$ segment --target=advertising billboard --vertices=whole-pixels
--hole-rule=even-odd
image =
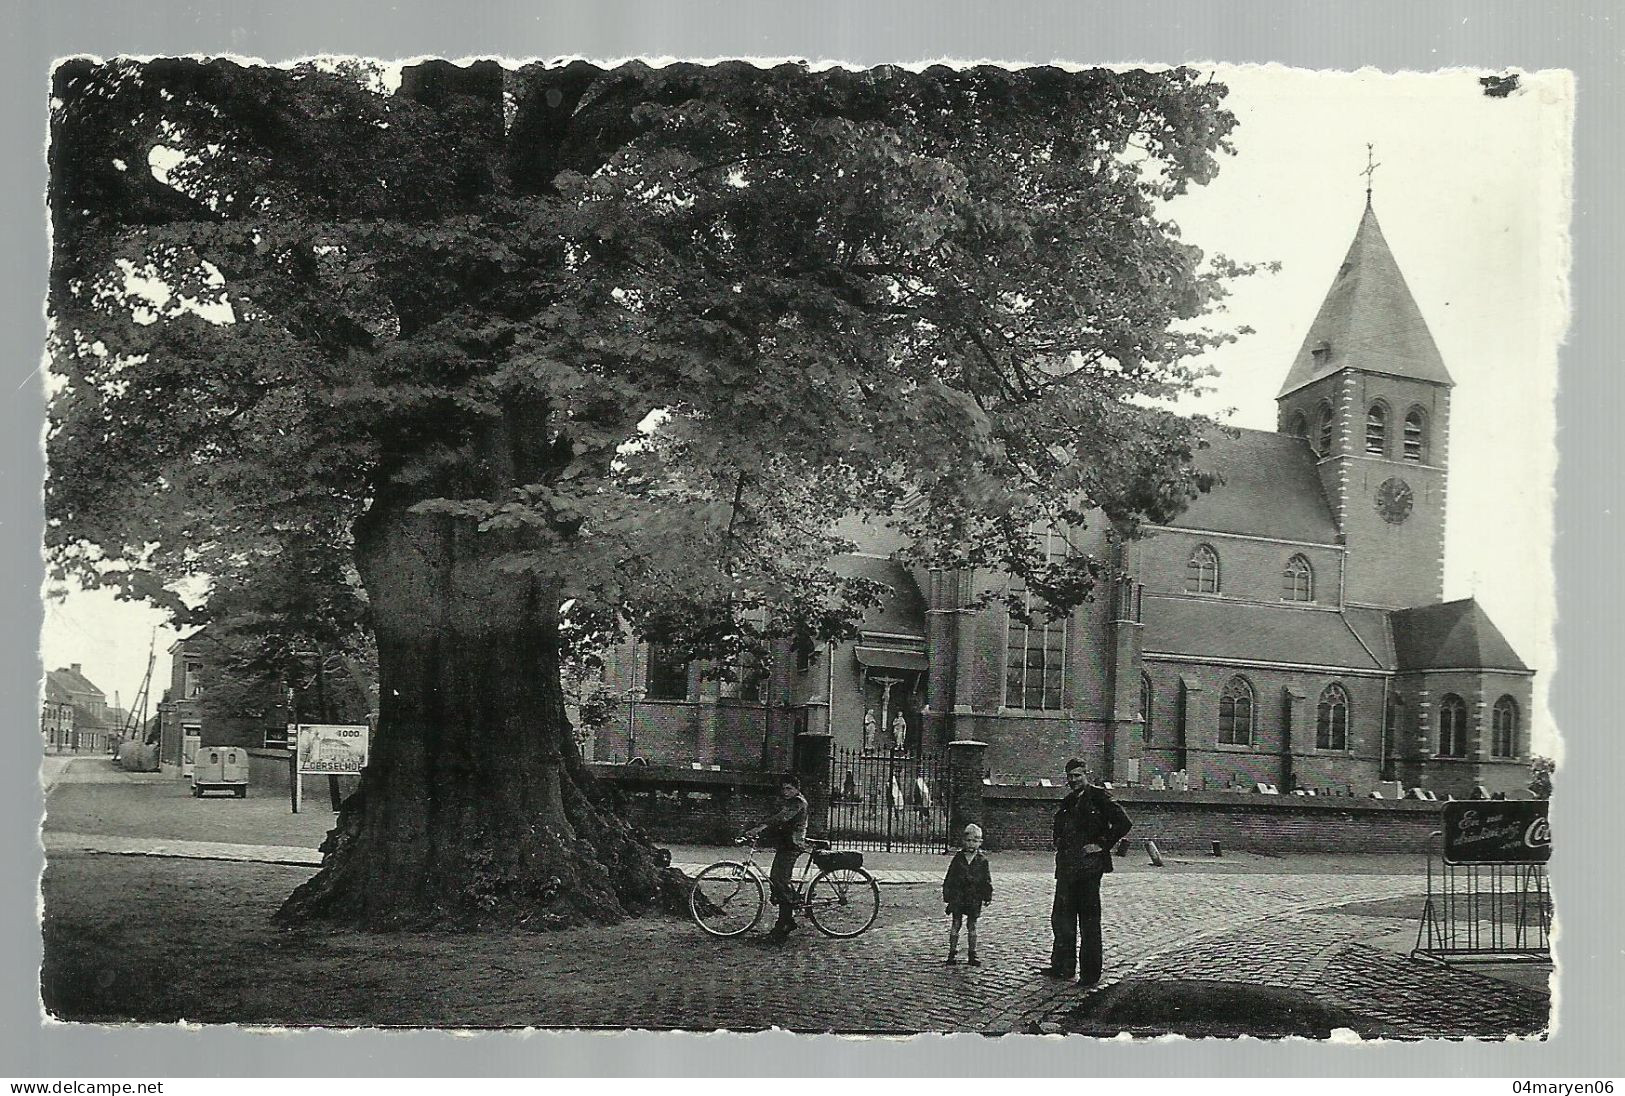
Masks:
[[[1444,861],[1455,864],[1520,863],[1545,863],[1551,856],[1551,837],[1547,817],[1548,801],[1475,800],[1446,802],[1443,808]]]
[[[365,725],[300,724],[290,729],[297,738],[298,771],[303,774],[351,775],[360,773],[367,763],[369,738],[369,728]]]

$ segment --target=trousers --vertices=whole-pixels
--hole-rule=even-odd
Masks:
[[[1102,871],[1088,869],[1069,872],[1057,879],[1051,917],[1053,940],[1051,969],[1069,977],[1076,973],[1083,982],[1099,981],[1103,968],[1102,911],[1100,891]]]
[[[772,901],[778,908],[776,927],[786,927],[795,925],[794,915],[795,898],[791,883],[796,865],[801,853],[798,849],[780,849],[775,852],[769,875]]]
[[[977,954],[977,914],[963,914],[956,912],[951,915],[949,939],[949,952],[950,958],[956,954],[962,924],[966,932],[968,943],[968,954],[974,959]]]

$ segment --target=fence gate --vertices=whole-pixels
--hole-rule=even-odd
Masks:
[[[952,847],[948,830],[950,781],[948,758],[937,753],[920,756],[904,752],[865,751],[837,748],[832,750],[829,789],[828,835],[840,846],[889,851],[945,852]]]

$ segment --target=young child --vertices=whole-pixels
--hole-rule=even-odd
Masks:
[[[977,921],[983,906],[991,903],[993,891],[987,857],[981,853],[983,835],[980,826],[972,824],[965,828],[961,851],[952,860],[943,884],[944,911],[952,916],[947,964],[957,964],[957,948],[962,921],[966,928],[969,966],[981,966],[977,953]]]

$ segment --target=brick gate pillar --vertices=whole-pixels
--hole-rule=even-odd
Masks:
[[[950,771],[949,833],[950,842],[957,843],[962,836],[964,827],[970,823],[985,826],[983,804],[983,783],[987,743],[971,740],[956,740],[948,744]]]
[[[809,805],[809,835],[822,837],[827,833],[830,797],[830,765],[832,742],[831,734],[818,732],[801,732],[795,738],[795,770],[801,782],[801,790]]]

